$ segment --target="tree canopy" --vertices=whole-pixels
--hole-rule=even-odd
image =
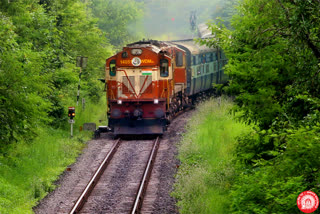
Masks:
[[[276,0],[272,1],[264,0],[243,0],[237,7],[237,12],[233,17],[231,23],[232,30],[227,29],[222,23],[211,24],[211,29],[216,37],[201,42],[208,45],[221,47],[225,52],[229,60],[226,70],[230,78],[230,85],[226,90],[236,96],[235,102],[237,106],[234,110],[242,112],[242,119],[249,123],[257,124],[254,132],[239,139],[237,158],[239,165],[239,176],[233,188],[232,194],[233,198],[232,208],[235,213],[297,213],[296,201],[298,194],[306,190],[312,190],[319,193],[318,182],[320,178],[318,156],[319,150],[319,119],[320,59],[320,2],[316,0]]]
[[[142,39],[143,35],[142,20],[144,16],[144,4],[131,0],[93,0],[90,6],[92,10],[93,15],[98,19],[98,25],[101,30],[105,33],[108,40],[114,47],[120,48],[125,45],[139,39]]]
[[[121,3],[111,0],[89,0],[85,1],[75,0],[18,0],[12,1],[0,0],[0,122],[0,150],[10,143],[15,141],[32,139],[40,125],[46,124],[56,127],[64,126],[66,119],[65,113],[67,105],[75,103],[79,78],[79,70],[76,66],[76,56],[85,56],[89,58],[87,68],[82,71],[81,93],[95,102],[102,96],[102,85],[97,79],[104,76],[104,67],[105,59],[110,56],[115,48],[135,38],[128,29],[128,25],[132,22],[138,21],[142,14],[139,4],[131,0],[126,0]]]

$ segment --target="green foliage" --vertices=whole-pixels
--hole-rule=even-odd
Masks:
[[[282,148],[279,146],[272,150],[264,151],[259,150],[255,153],[253,149],[244,148],[237,153],[243,158],[246,154],[246,159],[254,162],[248,166],[239,165],[245,167],[246,171],[242,168],[237,169],[239,174],[233,187],[231,195],[233,199],[232,204],[232,210],[236,213],[299,213],[296,204],[297,197],[302,191],[309,190],[320,193],[319,183],[320,175],[319,170],[320,164],[319,159],[320,151],[320,147],[319,143],[314,143],[319,141],[320,133],[319,125],[314,126],[304,127],[302,126],[296,129],[288,129],[277,134],[274,133],[270,134],[265,133],[265,138],[274,138],[273,142],[279,142],[279,138],[286,142]],[[250,138],[251,141],[242,141],[240,147],[246,144],[248,148],[260,141]],[[269,161],[263,155],[259,157],[249,157],[251,155],[268,154],[270,159],[273,155],[273,159]],[[252,165],[256,166],[252,168]]]
[[[296,204],[298,194],[306,190],[311,190],[319,194],[319,164],[318,160],[319,152],[319,123],[320,55],[320,44],[319,35],[320,15],[319,17],[320,2],[299,0],[292,1],[286,0],[269,1],[265,0],[243,0],[237,8],[237,13],[232,19],[231,23],[233,30],[229,30],[221,23],[211,25],[211,29],[217,37],[201,42],[210,46],[219,46],[224,50],[229,60],[226,70],[231,79],[227,91],[236,95],[236,107],[232,110],[244,112],[242,119],[249,123],[253,123],[257,126],[252,132],[239,138],[236,148],[236,168],[237,176],[231,192],[232,204],[232,213],[299,213]]]
[[[236,14],[236,10],[235,8],[239,1],[237,0],[222,0],[219,5],[217,5],[215,9],[212,13],[212,18],[221,20],[228,29],[232,28],[230,24],[232,16]]]
[[[104,69],[105,59],[109,57],[114,48],[109,42],[104,31],[116,33],[119,25],[114,25],[102,30],[97,27],[103,22],[93,15],[90,5],[93,1],[88,1],[88,4],[78,0],[16,0],[12,1],[0,0],[0,213],[32,213],[31,208],[40,199],[54,188],[53,182],[68,164],[75,160],[75,159],[83,145],[78,142],[87,140],[92,133],[81,134],[77,132],[84,122],[96,122],[100,120],[105,120],[105,99],[102,84],[96,80],[104,76]],[[86,98],[86,110],[81,110],[82,106],[77,107],[76,112],[75,136],[79,136],[79,139],[70,140],[66,112],[68,106],[75,106],[79,80],[81,80],[80,103],[82,98]],[[116,1],[104,1],[110,2],[118,9],[111,20],[121,20],[121,33],[127,29],[127,25],[136,18],[136,13],[140,14],[141,9],[131,10],[131,7],[136,6],[131,0],[126,7],[116,7]],[[76,67],[76,56],[88,56],[88,66],[82,69],[82,73],[80,77],[80,68]],[[117,37],[119,44],[127,40],[128,33],[123,35],[119,33],[113,38]],[[122,8],[128,17],[120,17]]]
[[[0,36],[1,40],[0,71],[0,138],[1,142],[0,151],[9,143],[23,139],[33,139],[38,127],[47,124],[59,127],[66,121],[66,105],[74,105],[77,92],[77,85],[79,81],[79,68],[75,68],[75,60],[78,55],[89,57],[87,69],[83,69],[81,80],[85,90],[81,91],[81,95],[87,95],[97,102],[102,94],[101,86],[90,88],[90,84],[97,84],[96,79],[104,76],[104,68],[105,58],[111,55],[112,47],[108,43],[101,30],[96,26],[97,20],[93,18],[92,14],[85,4],[79,1],[66,1],[62,0],[54,1],[19,0],[9,3],[5,1],[0,1]]]
[[[14,33],[15,28],[13,25],[11,20],[0,12],[0,34],[2,38],[1,43],[0,68],[0,117],[1,121],[0,126],[0,138],[1,142],[0,149],[10,142],[16,140],[21,139],[21,136],[25,137],[34,135],[32,133],[36,127],[40,123],[47,120],[46,114],[51,104],[42,98],[50,93],[50,89],[44,86],[48,80],[48,77],[41,74],[43,66],[41,56],[40,54],[33,52],[29,48],[30,44],[26,44],[23,46],[19,46],[17,42],[17,34]]]
[[[45,196],[50,191],[54,189],[53,183],[63,171],[65,167],[73,162],[83,146],[84,145],[80,143],[75,139],[73,140],[67,139],[69,133],[65,131],[51,130],[41,130],[39,137],[35,139],[32,145],[29,145],[20,141],[19,145],[12,146],[7,152],[7,157],[0,156],[1,165],[0,166],[0,209],[1,213],[32,213],[32,207],[35,206],[37,201]]]
[[[65,167],[73,163],[80,152],[85,145],[82,142],[89,140],[92,136],[92,132],[79,132],[79,128],[85,122],[95,122],[99,125],[98,120],[102,119],[105,115],[105,110],[102,106],[106,106],[105,98],[101,98],[98,103],[93,103],[87,101],[85,111],[77,109],[74,127],[74,138],[70,138],[70,125],[63,130],[50,128],[46,127],[38,130],[38,136],[33,140],[32,145],[28,142],[20,140],[18,144],[10,144],[6,151],[5,155],[0,154],[0,213],[15,213],[19,214],[32,213],[32,208],[44,197],[55,188],[54,183],[58,177],[65,169]]]
[[[112,44],[117,48],[121,48],[122,46],[141,38],[143,36],[141,23],[144,13],[144,7],[143,3],[140,3],[133,0],[92,0],[90,7],[94,16],[98,19],[98,25],[100,29],[104,32],[107,39]]]
[[[233,152],[235,148],[236,137],[243,133],[248,132],[250,128],[242,123],[238,123],[229,112],[233,102],[227,99],[223,98],[221,100],[217,99],[213,99],[200,105],[197,112],[191,119],[187,126],[187,131],[179,147],[179,158],[181,162],[177,176],[177,182],[175,185],[175,189],[172,195],[178,199],[178,204],[180,213],[229,213],[229,209],[230,205],[228,195],[230,191],[230,187],[233,182],[235,174],[235,169],[232,162],[233,158]]]
[[[317,101],[312,102],[313,106],[310,109],[310,101],[317,98],[319,83],[319,61],[318,50],[320,46],[316,36],[312,33],[318,30],[318,25],[307,19],[306,16],[316,22],[320,19],[310,13],[309,7],[320,8],[319,3],[304,1],[298,1],[294,4],[288,3],[284,6],[281,1],[273,2],[261,0],[253,2],[246,0],[238,7],[239,13],[233,17],[232,25],[236,30],[230,31],[224,28],[223,24],[213,25],[210,27],[219,39],[213,38],[203,42],[211,46],[221,46],[224,50],[229,60],[226,70],[232,80],[228,90],[237,95],[236,103],[245,113],[244,117],[248,120],[259,124],[260,128],[268,128],[272,123],[274,118],[286,116],[290,119],[300,119],[310,113],[319,106],[316,106]],[[308,35],[301,36],[295,32],[301,32]],[[308,103],[306,99],[301,99],[301,95],[310,99]],[[300,108],[305,104],[309,105],[302,109]],[[302,28],[301,25],[303,19],[305,22]],[[305,8],[304,12],[298,8]]]

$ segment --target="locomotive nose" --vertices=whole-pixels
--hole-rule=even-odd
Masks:
[[[133,112],[133,117],[138,118],[138,119],[142,118],[143,113],[142,109],[135,109]]]

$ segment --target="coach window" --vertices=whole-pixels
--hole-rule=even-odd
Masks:
[[[116,60],[111,60],[109,66],[109,70],[110,68],[109,72],[110,76],[116,76]]]
[[[206,56],[206,62],[212,62],[211,57],[212,53],[207,53]]]
[[[201,66],[198,66],[197,69],[197,75],[201,75]]]
[[[161,59],[160,62],[160,76],[163,77],[168,77],[169,73],[168,68],[169,70],[168,65],[168,60],[166,59]]]
[[[206,63],[206,55],[204,53],[201,58],[201,63]]]
[[[193,65],[196,65],[197,64],[196,60],[196,56],[193,56]]]
[[[206,62],[210,62],[210,53],[208,53],[205,55],[206,61]]]

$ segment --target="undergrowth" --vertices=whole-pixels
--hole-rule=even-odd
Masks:
[[[92,136],[92,132],[80,132],[79,128],[85,122],[97,122],[104,117],[105,109],[105,99],[102,98],[98,104],[92,104],[88,102],[85,110],[76,110],[74,137],[70,139],[70,126],[66,125],[67,128],[61,129],[55,129],[48,127],[43,127],[38,129],[38,136],[33,142],[20,142],[13,144],[7,149],[6,153],[0,156],[0,214],[22,213],[21,214],[33,213],[32,207],[49,192],[55,188],[54,182],[65,169],[69,165],[74,162],[76,158],[85,146],[85,142],[89,140]],[[65,122],[67,123],[67,118]]]
[[[250,127],[242,123],[237,122],[235,118],[229,113],[232,106],[232,101],[227,98],[217,99],[212,99],[204,103],[199,105],[198,109],[187,125],[187,132],[184,136],[179,147],[179,154],[178,158],[182,162],[176,177],[177,178],[174,191],[172,194],[178,201],[178,205],[180,213],[213,213],[218,214],[227,213],[230,206],[228,196],[235,173],[235,169],[232,162],[233,158],[233,152],[235,148],[236,137],[250,130]]]

